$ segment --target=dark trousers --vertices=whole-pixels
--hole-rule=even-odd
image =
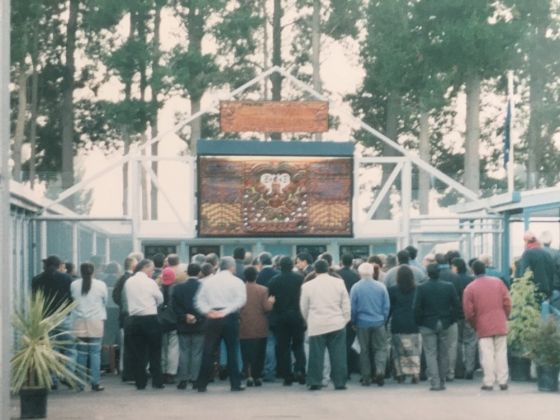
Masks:
[[[322,386],[325,348],[328,350],[331,367],[331,378],[335,387],[341,387],[345,386],[347,379],[346,335],[345,327],[339,330],[320,335],[309,337],[309,355],[307,381],[308,385],[313,386]]]
[[[127,350],[137,389],[142,389],[146,387],[147,381],[146,368],[149,361],[152,385],[159,388],[163,383],[161,365],[161,352],[162,334],[160,324],[156,315],[150,315],[146,316],[129,316],[125,330],[125,337],[129,336],[127,343],[130,343]]]
[[[213,368],[214,355],[221,338],[223,338],[226,346],[227,356],[227,364],[231,387],[239,387],[241,384],[241,376],[238,364],[239,328],[239,318],[238,314],[231,314],[221,319],[209,319],[206,321],[204,343],[201,367],[197,382],[198,389],[205,389],[212,376]]]
[[[243,363],[243,372],[247,378],[261,378],[263,373],[266,350],[267,342],[267,337],[262,338],[244,339],[240,339],[240,344]]]
[[[303,343],[304,343],[304,327],[301,320],[281,320],[276,327],[276,337],[278,348],[278,373],[287,381],[293,380],[292,365],[292,352],[295,360],[294,370],[296,374],[305,374],[305,355]]]

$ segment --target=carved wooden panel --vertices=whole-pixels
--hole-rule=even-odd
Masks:
[[[284,101],[280,102],[268,101],[221,101],[220,106],[220,123],[222,132],[328,132],[328,102],[320,101]]]

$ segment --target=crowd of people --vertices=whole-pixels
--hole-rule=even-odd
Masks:
[[[345,390],[351,373],[359,373],[361,386],[382,385],[391,377],[399,383],[429,381],[431,391],[441,391],[456,378],[472,380],[477,364],[477,351],[483,374],[482,390],[508,389],[507,321],[512,306],[508,288],[512,278],[529,268],[543,299],[558,298],[560,294],[560,251],[552,249],[545,234],[542,243],[528,231],[524,237],[526,250],[512,272],[504,276],[492,267],[488,255],[467,261],[456,251],[425,256],[420,262],[417,249],[410,245],[393,256],[375,255],[362,259],[347,254],[342,256],[340,267],[334,267],[332,255],[324,252],[314,261],[309,253],[300,253],[295,258],[261,253],[254,259],[244,248],[236,248],[232,256],[194,255],[187,264],[175,254],[156,254],[149,260],[139,253],[132,253],[125,259],[123,275],[117,262],[102,268],[87,262],[80,265],[80,275],[73,273],[74,267],[53,255],[44,260],[44,271],[32,280],[33,291],[42,290],[52,302],[50,312],[68,301],[77,302],[74,311],[57,329],[56,334],[65,336],[76,344],[63,349],[90,373],[85,379],[94,391],[101,391],[101,349],[103,343],[118,345],[121,380],[132,383],[140,390],[145,389],[151,377],[151,387],[158,389],[174,383],[178,389],[192,388],[204,393],[210,383],[228,377],[232,392],[279,380],[287,387],[297,382],[314,392],[332,383],[335,390]]]

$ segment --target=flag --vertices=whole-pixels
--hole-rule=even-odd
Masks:
[[[508,99],[506,115],[503,132],[504,134],[503,146],[504,164],[504,168],[507,169],[510,158],[511,130],[511,99]]]

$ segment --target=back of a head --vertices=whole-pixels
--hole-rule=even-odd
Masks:
[[[52,256],[49,256],[45,259],[43,261],[44,270],[47,271],[54,271],[58,270],[62,262],[60,258],[54,255],[50,255]]]
[[[478,276],[486,273],[486,266],[482,261],[476,260],[472,263],[471,267],[473,271],[474,274]]]
[[[397,253],[397,257],[398,263],[399,265],[408,264],[410,260],[410,256],[407,250],[402,250]]]
[[[371,264],[376,264],[380,266],[381,267],[383,266],[383,262],[381,258],[377,255],[373,255],[368,258],[367,262]]]
[[[87,295],[91,289],[92,281],[93,274],[95,270],[95,266],[89,262],[85,262],[80,265],[80,271],[82,279],[82,284],[81,295]]]
[[[169,254],[167,258],[168,265],[172,267],[173,267],[177,266],[180,262],[179,256],[176,254]]]
[[[326,261],[329,267],[332,265],[333,259],[332,255],[330,253],[324,252],[325,253],[321,254],[319,258],[322,260]]]
[[[301,252],[297,254],[296,258],[301,261],[306,261],[308,265],[313,263],[313,259],[311,255],[309,253],[305,252]]]
[[[210,263],[211,264],[215,267],[220,263],[220,259],[218,255],[215,253],[209,253],[206,257],[206,262]],[[229,258],[231,258],[230,256]]]
[[[328,273],[329,267],[328,262],[322,259],[320,259],[316,261],[314,265],[314,271],[318,274]]]
[[[347,268],[351,267],[353,262],[354,257],[352,254],[346,253],[347,254],[343,254],[342,257],[341,261],[343,266]]]
[[[165,256],[161,253],[156,253],[152,258],[155,267],[158,268],[162,268],[164,264]]]
[[[143,261],[141,260],[145,259],[144,254],[141,252],[132,252],[127,256],[135,258],[137,262]]]
[[[261,252],[258,257],[258,261],[261,265],[266,266],[268,266],[272,265],[272,256],[270,253],[266,252]]]
[[[153,261],[149,259],[142,259],[136,266],[134,272],[135,274],[145,269],[145,268],[153,265]]]
[[[461,256],[460,252],[456,250],[451,250],[447,252],[446,255],[447,264],[451,264],[451,261],[455,258],[460,258]]]
[[[411,260],[415,260],[417,258],[418,252],[417,248],[411,245],[410,245],[405,248],[405,249],[408,253]]]
[[[491,265],[491,259],[489,255],[483,254],[478,257],[478,260],[485,264],[488,267],[492,266]]]
[[[193,255],[191,258],[191,262],[194,263],[199,264],[201,267],[206,261],[206,256],[203,254],[198,253],[198,254]]]
[[[361,278],[366,279],[372,279],[374,274],[374,267],[372,264],[368,263],[362,263],[358,268],[358,272]]]
[[[244,269],[244,275],[245,281],[249,283],[253,283],[256,281],[258,274],[258,270],[253,266],[249,266]]]
[[[437,264],[442,265],[448,264],[448,261],[446,255],[441,253],[437,253],[435,256],[435,260]]]
[[[107,264],[105,271],[106,274],[119,274],[120,270],[120,268],[119,264],[115,261],[111,261],[111,262]]]
[[[292,259],[288,256],[283,256],[280,260],[279,265],[282,272],[291,272],[293,269],[294,265]]]
[[[403,265],[398,268],[396,278],[396,282],[397,286],[401,291],[405,293],[411,290],[415,287],[414,275],[412,270],[408,265]]]
[[[432,263],[427,266],[427,273],[429,278],[433,280],[437,279],[439,278],[440,270],[439,265],[436,263]]]
[[[135,268],[136,263],[137,265],[137,260],[133,257],[132,257],[128,256],[130,257],[125,258],[124,263],[124,270],[127,271],[133,271]]]
[[[75,267],[73,263],[71,262],[67,262],[65,263],[66,271],[69,275],[70,274],[74,272]]]
[[[242,247],[236,247],[233,252],[233,258],[237,260],[243,260],[245,257],[246,250]]]
[[[227,257],[222,257],[219,262],[219,266],[220,270],[231,270],[235,268],[235,261],[232,257],[226,256]]]
[[[467,269],[466,263],[464,259],[460,258],[454,258],[451,263],[452,266],[454,266],[459,274],[462,274],[466,273]]]
[[[187,275],[190,277],[196,277],[200,274],[201,270],[201,266],[199,264],[195,263],[190,263],[187,267]]]
[[[209,263],[204,262],[200,267],[201,267],[200,274],[203,277],[207,277],[213,274],[214,272],[214,267]]]
[[[396,255],[392,254],[389,254],[388,256],[387,254],[385,266],[387,268],[391,268],[397,265],[397,260]]]
[[[525,242],[530,243],[536,243],[537,241],[536,235],[531,231],[526,231],[523,238]]]

